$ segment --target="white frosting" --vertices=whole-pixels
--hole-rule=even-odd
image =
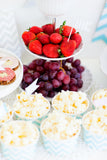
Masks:
[[[92,111],[87,114],[83,117],[83,125],[85,128],[93,133],[104,135],[105,133],[107,136],[107,111],[103,110],[96,110]]]
[[[81,121],[69,116],[66,116],[65,114],[57,112],[58,111],[53,111],[53,112],[49,114],[47,119],[44,120],[41,126],[41,130],[44,135],[54,140],[66,140],[70,138],[75,136],[75,135],[79,134],[80,130],[80,125]]]
[[[92,95],[92,102],[96,108],[100,108],[107,109],[107,89],[101,89],[97,91]]]
[[[55,109],[65,113],[72,114],[79,114],[85,112],[89,105],[89,102],[86,94],[82,92],[78,92],[66,91],[62,91],[59,93],[53,98],[52,103],[53,108],[55,108]]]
[[[14,107],[15,112],[19,117],[26,118],[38,118],[43,116],[48,113],[48,112],[50,109],[50,104],[48,100],[41,95],[43,94],[40,94],[36,93],[32,95],[28,95],[24,92],[21,92],[21,93],[17,95],[17,98],[14,104],[15,109]]]
[[[38,139],[39,133],[35,125],[34,126],[31,122],[27,121],[12,121],[10,122],[9,122],[2,126],[0,133],[0,139],[4,144],[17,147],[18,146],[23,146],[34,143],[34,141]]]

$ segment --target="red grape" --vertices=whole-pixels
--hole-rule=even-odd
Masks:
[[[48,93],[48,91],[42,89],[42,90],[39,91],[39,93],[40,93],[45,97],[47,97]]]
[[[73,62],[73,57],[69,58],[65,61],[71,63]]]
[[[63,82],[65,84],[69,84],[70,82],[70,76],[66,74],[64,77]]]
[[[38,72],[34,72],[33,74],[33,78],[36,79],[40,77],[40,73]]]
[[[31,62],[28,66],[29,69],[34,70],[36,69],[36,64],[33,62]]]
[[[23,65],[23,72],[24,74],[28,72],[28,68],[27,65]]]
[[[44,64],[45,60],[41,59],[34,59],[36,60],[31,61],[37,65],[35,66],[42,66]]]
[[[49,79],[48,73],[44,73],[41,78],[43,81],[48,81]]]
[[[44,68],[41,66],[37,66],[36,69],[36,71],[40,73],[44,73]]]
[[[53,98],[55,95],[55,91],[51,91],[48,93],[48,97]]]
[[[45,89],[48,91],[52,91],[53,87],[52,83],[48,82],[46,82],[45,85]]]
[[[74,77],[75,75],[76,73],[77,75],[77,69],[75,68],[73,68],[69,71],[71,72],[71,76]]]
[[[77,66],[77,69],[79,73],[81,73],[86,69],[82,66]]]
[[[77,83],[78,88],[82,88],[83,84],[83,80],[79,79],[78,78]]]
[[[54,79],[57,73],[57,71],[50,71],[49,73],[49,77],[50,79]]]
[[[72,64],[73,67],[76,67],[80,65],[81,61],[78,59],[76,59]]]
[[[69,85],[67,84],[68,85],[63,85],[62,90],[66,91],[69,90]]]
[[[76,85],[72,85],[70,88],[70,91],[78,91],[78,87]]]
[[[72,77],[69,84],[71,88],[72,85],[77,85],[77,79],[73,78]]]
[[[49,67],[50,70],[57,70],[55,71],[59,70],[60,66],[60,63],[56,62],[50,62]]]
[[[64,79],[65,74],[61,69],[57,74],[57,79],[60,81]]]
[[[31,84],[33,82],[33,78],[30,76],[26,76],[25,75],[24,80],[27,84]]]
[[[52,82],[54,88],[57,88],[61,86],[61,82],[56,79],[53,79]]]

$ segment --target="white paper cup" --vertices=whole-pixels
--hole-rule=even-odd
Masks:
[[[103,95],[102,94],[102,98],[97,99],[99,100],[94,100],[94,96],[99,92],[105,92],[105,89],[107,93],[107,89],[105,88],[97,90],[91,95],[91,101],[93,110],[94,109],[103,109],[107,110],[107,94],[106,97]]]
[[[87,115],[88,114],[92,112],[91,110],[90,112],[89,112],[83,116],[82,120],[83,132],[83,138],[85,142],[89,147],[90,148],[94,150],[101,150],[99,151],[106,150],[107,148],[107,135],[103,135],[92,132],[89,130],[88,131],[84,125],[84,120]],[[95,109],[94,112],[96,111]]]
[[[34,158],[37,148],[36,150],[37,146],[37,143],[39,139],[39,132],[36,126],[34,124],[34,126],[37,130],[38,137],[36,138],[32,144],[29,144],[25,146],[19,146],[21,147],[17,146],[19,147],[14,146],[10,146],[3,143],[1,139],[1,149],[3,157],[7,160],[32,160]]]
[[[71,117],[76,117],[77,119],[81,119],[82,117],[87,111],[89,107],[89,102],[88,98],[86,99],[87,101],[88,106],[87,106],[86,110],[85,110],[82,112],[76,114],[75,112],[74,114],[63,112],[59,109],[56,109],[53,105],[53,103],[56,98],[57,94],[53,97],[52,102],[52,106],[54,109],[55,110],[65,114],[66,115],[73,116]],[[73,91],[68,91],[71,92]],[[63,103],[63,105],[64,105],[64,104]],[[56,106],[57,106],[57,105],[56,104]]]
[[[42,127],[44,123],[47,119],[45,119],[41,124],[40,129],[42,137],[44,147],[47,151],[48,152],[51,154],[61,156],[67,156],[72,153],[73,149],[74,151],[77,145],[78,140],[81,129],[81,126],[79,129],[78,133],[74,136],[66,140],[54,140],[50,138],[43,133]]]

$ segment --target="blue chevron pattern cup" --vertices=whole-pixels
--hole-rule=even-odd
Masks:
[[[7,160],[32,160],[35,156],[36,151],[37,149],[37,145],[39,138],[39,132],[37,128],[37,130],[38,136],[33,142],[33,143],[25,145],[26,146],[15,146],[11,145],[13,146],[3,143],[1,139],[1,152],[3,157]],[[34,124],[34,127],[38,128],[35,126]]]
[[[107,150],[107,135],[104,134],[104,135],[92,132],[92,131],[86,129],[86,127],[84,125],[84,119],[85,117],[88,113],[87,114],[83,116],[82,122],[83,130],[83,136],[84,142],[88,145],[90,149],[102,151],[103,150]],[[89,113],[92,112],[91,110]]]
[[[44,147],[48,153],[59,156],[67,156],[73,153],[71,152],[75,150],[77,145],[80,132],[81,128],[81,126],[78,133],[74,136],[66,140],[54,140],[48,137],[43,133],[42,129],[42,125],[44,121],[43,121],[40,127],[40,129],[42,137]]]

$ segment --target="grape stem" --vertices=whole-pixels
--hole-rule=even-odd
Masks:
[[[60,68],[58,69],[61,69],[66,75],[66,72],[62,66],[62,60],[60,60],[61,64],[60,62]]]

